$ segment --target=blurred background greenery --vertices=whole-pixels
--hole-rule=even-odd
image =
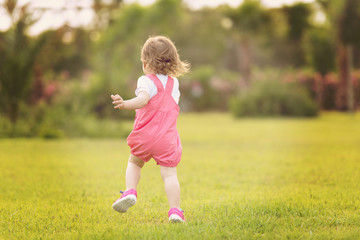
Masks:
[[[47,9],[36,9],[30,4],[20,4],[15,0],[1,0],[0,14],[7,16],[10,22],[9,28],[0,32],[0,137],[40,137],[49,138],[72,137],[125,137],[128,133],[121,123],[134,117],[134,111],[114,111],[109,94],[118,93],[125,98],[133,98],[137,79],[142,73],[139,51],[149,35],[164,35],[170,37],[175,43],[182,59],[190,62],[193,68],[189,74],[180,78],[181,97],[180,106],[182,111],[230,111],[235,117],[272,116],[316,117],[321,111],[345,111],[353,113],[360,107],[360,2],[356,0],[316,0],[306,3],[300,1],[274,8],[265,7],[260,0],[244,0],[237,8],[226,5],[193,9],[180,0],[158,0],[146,6],[135,3],[125,3],[121,0],[93,0],[90,9],[93,13],[90,25],[74,27],[68,24],[36,34],[29,34],[29,28],[39,20]],[[81,11],[83,7],[77,6],[74,10]]]

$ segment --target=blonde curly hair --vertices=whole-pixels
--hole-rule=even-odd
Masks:
[[[145,43],[142,48],[141,55],[141,60],[144,65],[144,70],[149,73],[168,75],[174,76],[176,77],[184,74],[188,72],[190,68],[190,63],[186,62],[180,60],[177,50],[173,42],[169,38],[162,36],[157,36],[153,37],[149,37]]]

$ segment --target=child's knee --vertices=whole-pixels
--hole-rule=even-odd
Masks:
[[[161,174],[162,178],[165,178],[173,176],[177,176],[177,174],[176,167],[167,167],[161,166]]]
[[[141,168],[144,166],[145,162],[139,158],[131,154],[130,155],[129,159],[128,161],[140,167]]]

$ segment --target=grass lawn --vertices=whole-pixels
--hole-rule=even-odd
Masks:
[[[129,150],[125,139],[76,139],[50,140],[32,139],[0,140],[0,239],[199,239],[360,239],[360,115],[352,116],[331,113],[327,113],[315,119],[244,119],[236,120],[226,114],[181,114],[178,125],[183,145],[183,157],[178,168],[178,173],[181,186],[182,204],[188,224],[169,224],[167,218],[168,207],[159,168],[153,161],[145,165],[138,190],[138,203],[125,214],[120,214],[112,210],[111,205],[120,195],[118,191],[124,189],[124,178]],[[130,122],[126,125],[131,128]]]

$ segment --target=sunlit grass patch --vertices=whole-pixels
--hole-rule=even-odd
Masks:
[[[316,119],[244,119],[236,120],[226,114],[181,114],[178,125],[183,144],[183,157],[178,169],[182,195],[182,203],[188,223],[184,225],[173,225],[168,223],[167,216],[168,207],[159,168],[153,161],[144,166],[138,192],[138,203],[125,214],[119,214],[111,209],[111,204],[121,195],[117,192],[124,188],[125,171],[129,150],[124,139],[94,140],[81,139],[48,141],[35,139],[0,140],[0,239],[199,239],[357,239],[360,235],[360,190],[358,186],[360,179],[360,115],[324,114]]]

